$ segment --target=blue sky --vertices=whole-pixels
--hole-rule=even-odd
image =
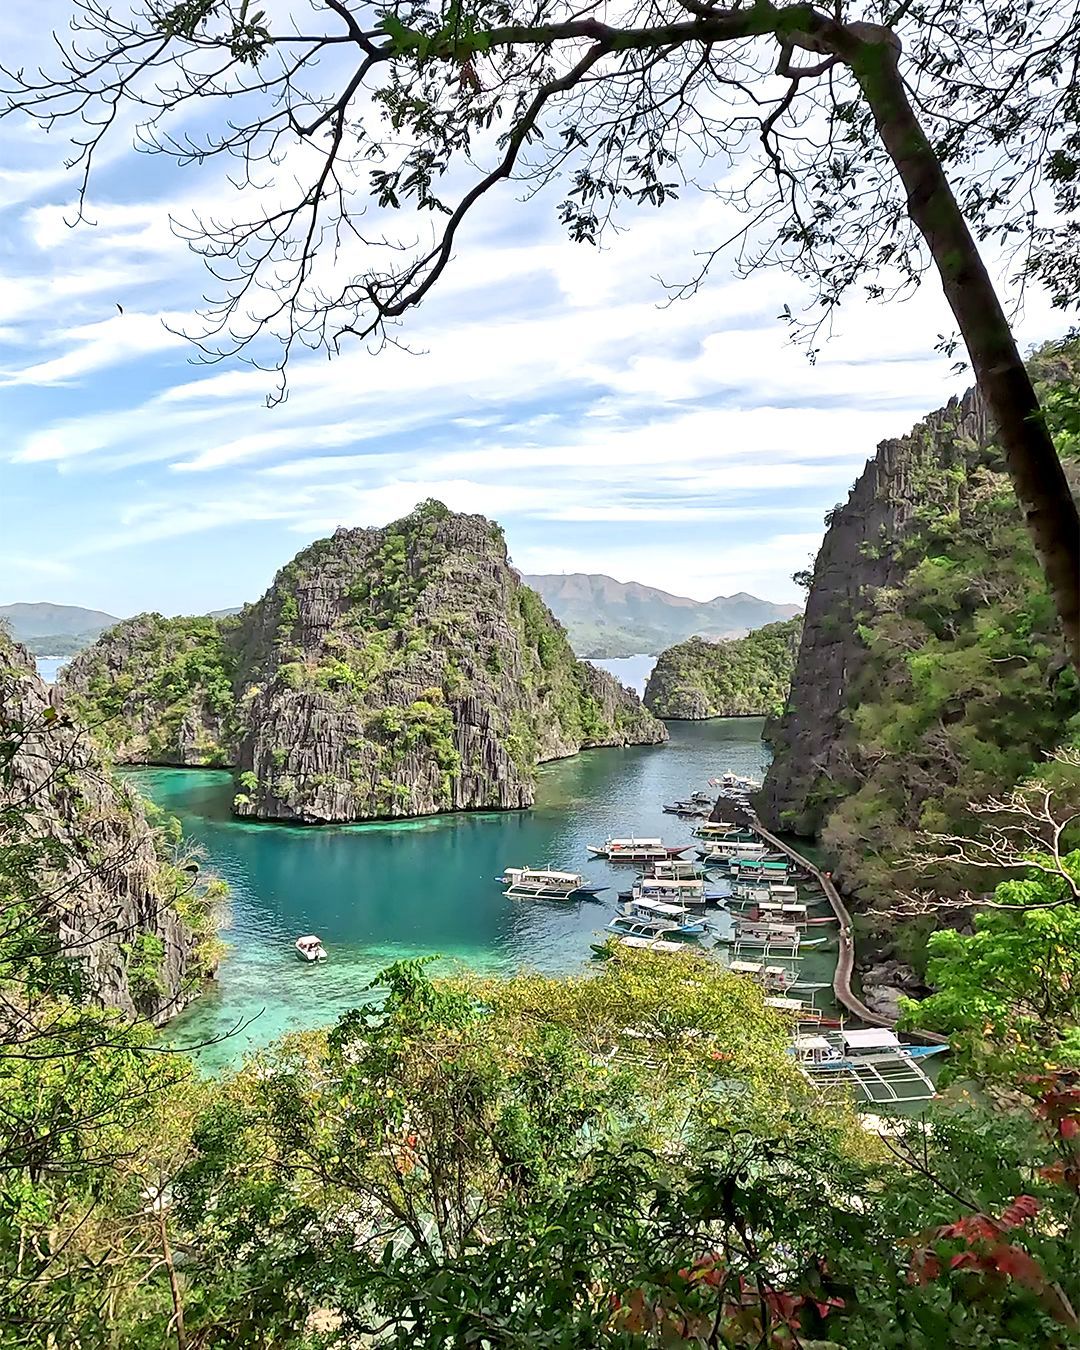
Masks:
[[[690,194],[664,210],[636,212],[600,251],[564,241],[555,217],[558,192],[524,204],[512,186],[490,200],[465,232],[452,269],[403,334],[422,355],[349,348],[333,362],[312,354],[294,362],[286,404],[266,408],[267,376],[238,365],[199,366],[166,325],[184,324],[205,286],[199,264],[170,230],[168,218],[228,209],[232,192],[214,167],[175,169],[114,142],[93,187],[89,225],[69,228],[76,180],[62,169],[63,140],[5,122],[0,127],[0,384],[5,437],[0,452],[0,602],[46,599],[127,614],[144,609],[194,613],[254,599],[298,548],[341,524],[383,525],[429,495],[500,520],[516,563],[526,571],[598,571],[702,598],[743,589],[780,601],[801,598],[789,577],[817,549],[824,512],[842,498],[879,439],[901,433],[966,384],[932,348],[952,324],[933,280],[904,306],[847,305],[815,368],[789,340],[777,312],[802,298],[792,280],[774,271],[734,282],[721,266],[697,298],[664,309],[657,279],[690,274],[693,254],[723,234],[714,199]],[[65,19],[66,0],[8,0],[0,24],[8,64],[39,55],[47,23]],[[1019,331],[1030,343],[1061,328],[1038,296],[1030,296]]]

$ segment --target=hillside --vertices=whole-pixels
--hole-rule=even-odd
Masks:
[[[163,1023],[196,995],[214,960],[212,891],[177,861],[169,836],[153,824],[154,811],[108,771],[92,738],[78,722],[57,714],[25,648],[0,634],[0,890],[6,901],[0,914],[0,945],[13,961],[21,949],[26,970],[54,950],[69,971],[69,989],[84,999]],[[2,1003],[10,1011],[10,993]]]
[[[342,529],[305,549],[279,573],[263,598],[234,618],[167,619],[147,614],[114,627],[63,671],[60,688],[73,705],[102,728],[118,758],[130,762],[231,764],[237,771],[237,814],[314,823],[423,815],[450,810],[522,808],[533,801],[536,764],[592,746],[659,743],[667,734],[633,694],[610,676],[576,659],[565,634],[542,602],[509,567],[501,529],[482,517],[456,514],[431,501],[385,529]]]
[[[802,640],[787,709],[773,736],[775,754],[758,808],[770,825],[819,838],[835,861],[836,874],[862,907],[880,910],[885,927],[897,891],[926,883],[909,862],[919,852],[918,831],[977,831],[968,804],[1008,790],[1057,745],[1080,734],[1080,686],[1064,655],[1058,623],[979,396],[973,391],[926,418],[909,435],[882,443],[845,502],[834,510],[814,567]],[[1066,423],[1076,405],[1080,351],[1074,344],[1045,350],[1032,364],[1073,482],[1080,480]],[[941,889],[967,881],[982,890],[986,877],[943,876],[933,878]]]
[[[714,640],[739,637],[768,623],[792,617],[800,612],[797,605],[777,604],[742,593],[701,602],[633,582],[622,583],[602,574],[577,574],[523,575],[524,582],[538,592],[565,628],[576,653],[585,657],[615,658],[644,654],[654,655],[694,635]]]
[[[788,695],[802,630],[801,616],[765,626],[739,639],[717,642],[693,638],[662,653],[650,677],[644,695],[645,706],[660,718],[678,720],[700,720],[714,717],[777,716],[782,712]]]
[[[35,656],[67,657],[86,646],[102,631],[118,621],[115,617],[107,613],[77,606],[58,605],[45,602],[25,603],[21,602],[0,606],[0,625],[5,625],[14,639],[25,646]]]

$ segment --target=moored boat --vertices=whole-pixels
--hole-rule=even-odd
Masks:
[[[605,859],[610,862],[629,862],[640,863],[658,861],[677,857],[688,850],[689,845],[679,846],[668,846],[659,838],[640,838],[610,838],[602,846],[586,845],[589,852],[594,856]]]
[[[497,881],[508,888],[504,893],[507,897],[561,900],[588,898],[595,896],[607,887],[591,884],[580,874],[548,869],[508,867]]]
[[[827,1073],[831,1071],[857,1070],[859,1066],[893,1063],[899,1060],[918,1061],[943,1053],[948,1045],[923,1045],[902,1043],[894,1031],[882,1028],[858,1028],[827,1034],[799,1037],[792,1044],[791,1051],[802,1066],[812,1072]]]
[[[726,897],[726,890],[707,884],[703,878],[675,878],[643,877],[636,880],[630,892],[620,894],[620,899],[632,901],[653,901],[678,905],[693,910],[703,910],[709,905],[720,905]]]
[[[307,962],[327,961],[327,953],[319,937],[315,935],[307,935],[299,938],[295,941],[294,946],[299,958]]]
[[[619,931],[627,922],[648,924],[669,930],[674,935],[682,937],[699,937],[710,931],[706,920],[692,916],[689,909],[680,903],[647,898],[634,898],[628,903],[624,912],[614,918],[608,926],[614,931]]]

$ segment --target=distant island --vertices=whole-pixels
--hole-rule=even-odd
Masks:
[[[740,639],[712,642],[695,637],[662,653],[650,677],[644,695],[645,706],[657,716],[667,720],[703,720],[718,717],[761,716],[779,718],[787,700],[804,625],[801,615],[785,621],[769,624]]]
[[[81,607],[41,602],[20,602],[0,606],[0,622],[15,640],[25,646],[34,656],[64,658],[72,656],[95,640],[98,635],[118,621],[117,617],[105,612]]]
[[[458,514],[431,500],[384,529],[343,529],[310,545],[280,570],[265,596],[236,615],[172,618],[146,613],[116,624],[64,669],[58,681],[66,705],[94,725],[117,762],[223,766],[236,770],[234,809],[238,815],[316,824],[480,809],[518,810],[533,803],[536,765],[590,747],[661,743],[668,733],[634,693],[576,655],[550,611],[509,565],[502,529],[482,516]]]
[[[633,581],[623,583],[603,574],[559,574],[523,575],[524,582],[538,592],[565,628],[576,654],[586,658],[621,658],[640,655],[655,655],[693,636],[713,640],[737,638],[771,623],[801,614],[800,606],[770,602],[743,592],[703,602],[679,596]]]

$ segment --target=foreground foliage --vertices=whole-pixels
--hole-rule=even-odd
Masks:
[[[632,953],[585,978],[430,981],[419,962],[402,962],[382,974],[379,991],[328,1031],[293,1036],[218,1083],[197,1081],[181,1058],[131,1077],[135,1046],[100,1047],[86,1067],[115,1132],[67,1140],[66,1165],[37,1168],[11,1153],[0,1247],[0,1345],[195,1347],[503,1347],[792,1346],[820,1341],[849,1348],[1076,1345],[1080,1267],[1071,1232],[1080,1180],[1080,1092],[1059,1075],[1031,1088],[1035,1104],[991,1112],[964,1098],[882,1141],[858,1128],[846,1107],[812,1098],[785,1051],[785,1028],[766,1013],[759,992],[701,958]],[[57,1068],[26,1070],[59,1081]]]

